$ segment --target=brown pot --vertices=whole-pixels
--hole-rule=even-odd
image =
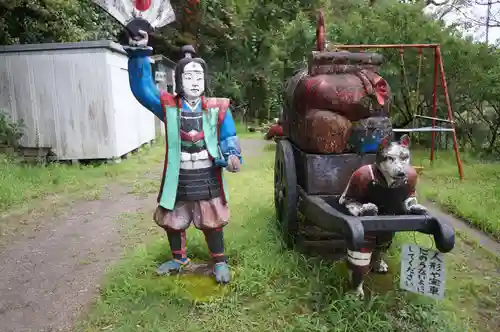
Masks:
[[[305,117],[300,116],[296,118],[296,123],[291,125],[296,129],[289,132],[289,135],[299,148],[310,153],[341,153],[346,149],[348,140],[351,130],[351,122],[345,117],[327,110],[310,109]]]

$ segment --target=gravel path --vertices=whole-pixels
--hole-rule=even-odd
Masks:
[[[267,141],[263,139],[243,139],[240,144],[241,146],[242,153],[244,158],[249,157],[254,157],[259,155],[263,150],[266,146],[275,144],[274,141]]]
[[[476,241],[485,249],[496,255],[500,256],[500,243],[490,236],[468,224],[468,223],[464,221],[444,213],[434,204],[426,201],[425,205],[432,214],[439,219],[449,224],[453,225],[456,231],[460,231],[464,232],[469,236]]]
[[[134,212],[144,207],[146,200],[127,193],[128,188],[112,188],[110,198],[93,201],[76,202],[61,215],[56,218],[45,217],[39,221],[45,226],[33,235],[12,244],[0,253],[0,332],[59,331],[70,330],[80,312],[95,296],[99,282],[107,266],[121,257],[122,251],[119,241],[119,224],[114,220],[124,212]]]

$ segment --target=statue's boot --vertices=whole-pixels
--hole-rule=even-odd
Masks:
[[[183,258],[179,259],[173,259],[162,264],[157,268],[157,274],[160,275],[168,275],[177,273],[181,272],[183,268],[184,268],[190,264],[190,259],[188,258]]]
[[[222,228],[218,228],[214,229],[207,229],[203,230],[209,251],[214,263],[213,272],[217,283],[223,285],[229,283],[231,277],[226,255],[224,253],[224,241]]]
[[[190,263],[190,259],[186,256],[186,232],[183,230],[176,230],[166,229],[168,239],[173,258],[173,259],[163,263],[157,269],[157,275],[168,275],[178,273]]]
[[[229,283],[231,278],[230,270],[228,264],[225,262],[219,262],[214,265],[213,273],[215,277],[217,283],[220,284],[224,285]]]

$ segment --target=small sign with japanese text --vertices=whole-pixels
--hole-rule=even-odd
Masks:
[[[415,244],[405,244],[402,246],[401,263],[401,268],[400,287],[401,289],[438,299],[444,298],[445,280],[445,271],[444,256],[442,253],[429,249],[422,248]]]

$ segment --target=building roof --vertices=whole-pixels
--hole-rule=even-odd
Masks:
[[[109,40],[98,40],[96,41],[88,41],[72,43],[51,43],[29,44],[20,44],[14,45],[0,46],[0,53],[15,53],[22,52],[45,51],[67,50],[84,49],[98,49],[103,48],[108,49],[115,52],[126,54],[126,53],[122,46],[116,43]]]
[[[171,69],[174,69],[176,65],[173,61],[161,54],[157,54],[159,55],[154,55],[150,57],[154,62],[161,62]]]

